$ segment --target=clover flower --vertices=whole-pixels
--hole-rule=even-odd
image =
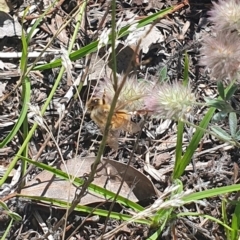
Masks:
[[[144,104],[144,102],[143,98],[146,93],[147,87],[145,87],[151,83],[148,83],[144,80],[139,80],[135,77],[127,77],[127,78],[122,89],[118,98],[117,105],[117,107],[122,108],[126,110],[131,111],[133,112],[143,108]],[[96,97],[102,98],[103,94],[105,93],[106,102],[110,104],[114,96],[115,92],[113,85],[112,80],[108,78],[105,78],[103,82],[102,80],[98,85],[96,89],[96,94],[95,92]],[[123,80],[124,76],[120,75],[118,78],[118,86],[121,86],[120,85]]]
[[[210,16],[210,20],[215,24],[216,30],[217,31],[228,31],[230,32],[236,30],[240,33],[240,1],[238,0],[219,0],[218,3],[214,2],[213,3],[213,7],[211,11],[209,11]]]
[[[227,34],[223,32],[217,32],[216,37],[208,36],[204,38],[203,46],[201,50],[202,54],[204,55],[201,60],[201,64],[205,65],[212,71],[211,75],[219,80],[227,77],[231,78],[235,78],[239,72],[240,68],[240,37],[237,32],[233,32]]]
[[[153,116],[160,118],[174,119],[178,119],[185,118],[189,114],[192,109],[193,105],[195,102],[195,95],[191,91],[190,86],[185,86],[178,82],[173,82],[172,84],[166,83],[161,84],[157,84],[154,89],[150,89],[149,94],[145,98],[145,106],[147,110],[153,112]]]

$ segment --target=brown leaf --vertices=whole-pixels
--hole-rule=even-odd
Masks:
[[[38,175],[37,175],[33,181],[29,182],[25,188],[20,193],[23,194],[33,196],[43,196],[68,201],[72,201],[75,195],[76,188],[71,182],[58,179],[51,173],[45,170]],[[128,167],[127,173],[125,177],[123,186],[120,192],[120,195],[136,202],[156,195],[154,187],[151,181],[143,174],[134,168]],[[108,159],[103,159],[99,167],[93,183],[99,186],[116,193],[121,183],[121,180],[124,175],[126,167],[126,164],[125,164]],[[77,158],[66,161],[67,171],[63,165],[59,166],[62,170],[74,176],[82,176],[91,172],[91,166],[95,159],[95,157],[82,158],[78,157]],[[106,200],[101,196],[97,196],[91,192],[86,194],[82,199],[81,204],[88,204]]]

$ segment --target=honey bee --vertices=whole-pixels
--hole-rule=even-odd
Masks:
[[[112,117],[111,122],[109,134],[107,142],[108,142],[109,146],[113,148],[117,148],[117,142],[116,138],[119,137],[120,131],[122,130],[131,133],[135,133],[139,131],[140,131],[140,126],[137,124],[131,121],[131,115],[128,111],[124,109],[120,109],[116,108]],[[90,116],[92,120],[96,123],[102,132],[103,132],[106,124],[108,115],[110,110],[110,105],[106,102],[105,98],[105,94],[104,93],[102,99],[100,98],[94,97],[89,100],[86,105],[87,108],[90,113]]]

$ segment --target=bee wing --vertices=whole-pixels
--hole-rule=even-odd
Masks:
[[[135,133],[139,131],[140,131],[140,126],[137,124],[131,121],[131,116],[128,112],[124,110],[119,110],[121,111],[116,112],[113,117],[112,120],[112,129],[115,130],[123,130],[131,133]]]
[[[122,100],[118,100],[117,107],[116,106],[116,111],[119,111],[117,110],[122,109],[127,108],[125,107],[135,101],[140,99],[143,98],[143,95],[138,95],[136,96],[135,96],[124,101]]]
[[[127,121],[126,123],[127,124],[123,126],[123,130],[131,133],[135,133],[141,130],[140,126],[137,124],[131,121]]]

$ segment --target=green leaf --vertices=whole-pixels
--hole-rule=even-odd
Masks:
[[[240,130],[238,130],[234,138],[235,140],[240,141]]]
[[[229,123],[230,131],[232,138],[235,138],[237,130],[237,116],[235,112],[231,112],[229,115]]]
[[[221,111],[215,114],[214,115],[212,119],[212,123],[214,123],[224,120],[228,115],[229,114],[223,111]]]
[[[228,141],[232,139],[232,137],[224,130],[220,127],[218,126],[211,126],[212,131],[218,135],[221,139]]]
[[[238,89],[237,85],[232,85],[229,90],[226,91],[225,96],[226,101],[230,100],[230,99],[234,94],[237,89]]]
[[[221,99],[215,99],[205,98],[205,100],[207,104],[209,107],[213,107],[225,112],[230,112],[234,111],[230,104],[227,102]]]
[[[223,100],[225,100],[225,96],[224,87],[222,81],[218,81],[217,83],[217,87],[219,95]]]
[[[239,233],[240,225],[240,202],[236,205],[232,218],[232,222],[231,226],[233,230],[231,233],[231,240],[237,240],[239,236],[238,231]]]

